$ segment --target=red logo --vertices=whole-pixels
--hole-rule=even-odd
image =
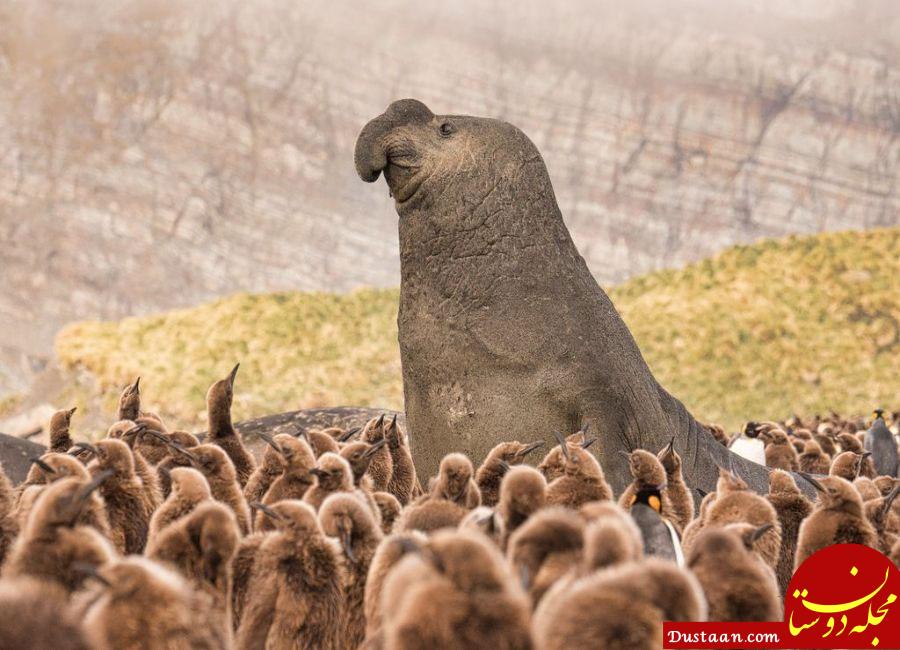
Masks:
[[[801,647],[836,648],[900,648],[900,606],[895,605],[900,593],[900,572],[886,556],[874,549],[856,544],[840,544],[827,547],[810,556],[796,571],[789,584],[785,597],[784,619],[787,625],[789,636]]]

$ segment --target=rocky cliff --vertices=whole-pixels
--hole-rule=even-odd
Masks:
[[[6,0],[0,6],[0,240],[0,395],[22,388],[48,357],[55,330],[72,319],[112,318],[181,306],[239,290],[330,289],[398,282],[396,218],[385,188],[363,186],[352,171],[352,146],[359,127],[398,96],[420,97],[437,111],[501,116],[523,128],[544,152],[566,220],[593,273],[605,282],[703,257],[728,244],[791,233],[900,224],[897,182],[900,153],[900,73],[897,48],[900,10],[889,0],[871,2],[742,0],[734,3],[641,1],[625,4],[613,1],[485,3],[356,2],[300,3],[287,0],[205,3]]]

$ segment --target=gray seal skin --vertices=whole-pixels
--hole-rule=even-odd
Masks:
[[[543,159],[534,144],[517,128],[499,120],[456,115],[436,116],[419,100],[398,100],[363,127],[355,146],[355,167],[362,180],[373,183],[383,171],[399,216],[401,283],[398,323],[407,421],[419,475],[433,475],[445,453],[461,450],[478,461],[499,441],[543,438],[552,444],[554,429],[567,434],[590,425],[590,435],[600,437],[594,448],[613,489],[619,494],[630,481],[628,466],[618,451],[664,448],[673,434],[688,485],[714,491],[719,467],[733,467],[757,492],[768,492],[768,470],[727,451],[653,377],[630,332],[578,252],[563,221]]]

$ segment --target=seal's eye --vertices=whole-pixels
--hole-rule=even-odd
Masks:
[[[444,137],[448,137],[454,133],[456,129],[451,123],[447,122],[441,124],[439,128],[440,134]]]

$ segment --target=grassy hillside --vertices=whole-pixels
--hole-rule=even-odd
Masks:
[[[806,236],[737,247],[684,269],[651,273],[609,290],[659,380],[699,417],[734,427],[747,418],[832,410],[867,413],[875,403],[895,405],[900,397],[900,229]],[[149,404],[185,426],[202,423],[205,390],[213,380],[225,375],[236,360],[241,362],[235,406],[238,417],[318,405],[349,404],[402,407],[402,390],[396,327],[397,290],[362,290],[344,295],[316,293],[241,294],[192,309],[116,322],[81,322],[60,331],[55,346],[63,367],[81,369],[99,385],[105,409],[112,409],[119,387],[139,373]]]

